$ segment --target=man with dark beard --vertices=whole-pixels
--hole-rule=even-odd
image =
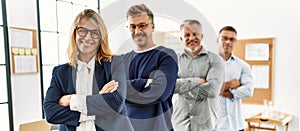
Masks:
[[[203,40],[202,27],[199,21],[195,20],[185,20],[180,27],[180,40],[184,43],[185,47],[184,52],[178,55],[178,59],[179,69],[174,98],[173,97],[174,110],[172,118],[172,123],[175,131],[212,131],[215,127],[217,123],[217,117],[216,113],[217,109],[217,104],[219,100],[219,95],[224,75],[224,60],[218,55],[206,50],[201,44],[202,38]]]
[[[127,80],[128,84],[126,105],[128,110],[128,115],[135,131],[168,131],[173,130],[171,122],[172,106],[172,98],[175,87],[178,69],[176,53],[172,50],[162,46],[157,46],[154,42],[152,36],[154,29],[153,13],[143,4],[140,5],[134,5],[128,9],[127,14],[128,27],[131,33],[132,38],[136,45],[134,50],[128,53],[123,55],[125,65],[125,69],[127,72]]]

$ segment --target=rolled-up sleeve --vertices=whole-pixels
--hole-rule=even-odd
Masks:
[[[242,70],[240,80],[241,86],[236,89],[234,89],[230,90],[234,97],[234,99],[248,98],[253,96],[254,89],[253,86],[253,76],[249,65],[245,63],[240,64],[242,65]]]
[[[201,84],[199,78],[178,78],[176,82],[176,87],[174,93],[182,94],[186,93],[191,90],[197,86],[199,86]]]
[[[224,80],[225,61],[220,58],[222,57],[215,56],[210,60],[211,62],[211,66],[208,72],[206,79],[206,83],[200,85],[199,91],[199,95],[201,96],[205,96],[209,98],[213,98],[219,95],[222,84]]]

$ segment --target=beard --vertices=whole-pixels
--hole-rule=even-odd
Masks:
[[[196,53],[194,52],[198,51],[199,47],[200,48],[202,47],[198,45],[198,43],[199,45],[198,40],[190,40],[186,42],[186,44],[185,49],[191,53]],[[192,43],[193,43],[192,47],[190,47],[188,46]]]
[[[185,47],[185,48],[187,51],[192,53],[196,52],[199,48],[198,46],[193,48]]]
[[[134,41],[137,45],[138,47],[142,48],[146,46],[147,44],[147,34],[143,32],[139,32],[139,33],[132,35],[132,37]]]
[[[143,37],[146,37],[147,36],[146,33],[142,32],[140,32],[135,34],[134,33],[133,38]]]

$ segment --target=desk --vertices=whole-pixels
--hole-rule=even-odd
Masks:
[[[288,131],[288,127],[290,122],[292,119],[292,115],[287,114],[283,113],[282,112],[281,117],[282,118],[278,117],[280,113],[276,111],[272,111],[273,117],[265,117],[260,113],[251,117],[246,119],[247,124],[248,122],[248,127],[249,131],[252,131],[252,129],[260,129],[267,130],[278,131],[278,126],[286,126],[286,131]],[[275,127],[273,128],[267,127],[263,127],[259,126],[262,124],[267,124],[272,125]],[[253,123],[258,123],[258,126],[250,124]]]
[[[23,123],[19,125],[19,131],[50,131],[51,126],[47,121],[43,119],[44,120],[40,120],[27,123]]]

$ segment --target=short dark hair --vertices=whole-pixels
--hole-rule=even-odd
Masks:
[[[128,17],[137,15],[143,13],[147,13],[147,14],[149,17],[152,23],[154,23],[154,16],[152,12],[146,5],[142,4],[138,5],[135,5],[130,7],[127,11],[126,19],[127,18],[128,20]]]
[[[222,28],[219,32],[219,35],[222,31],[226,30],[227,31],[231,31],[236,33],[237,35],[237,32],[234,27],[230,26],[226,26]]]
[[[180,30],[182,30],[183,26],[186,25],[190,25],[197,24],[199,26],[201,34],[202,32],[202,27],[201,23],[197,20],[184,20],[182,24],[180,26]]]

